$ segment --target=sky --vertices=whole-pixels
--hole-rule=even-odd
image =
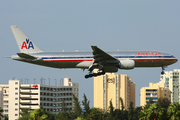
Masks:
[[[172,54],[178,59],[180,58],[179,50],[180,52],[180,6],[179,8],[180,1],[176,0],[171,1],[157,0],[138,0],[134,1],[126,0],[116,0],[112,1],[106,0],[61,0],[55,0],[51,1],[47,0],[29,1],[25,1],[21,0],[17,1],[10,1],[0,0],[0,43],[1,41],[0,50],[0,84],[8,84],[9,79],[29,79],[29,83],[33,84],[36,78],[36,84],[40,84],[40,78],[44,77],[47,86],[49,84],[48,77],[51,81],[50,84],[55,86],[55,79],[57,79],[57,85],[60,85],[60,79],[67,77],[71,78],[73,82],[79,83],[79,100],[83,101],[83,94],[85,94],[90,101],[90,107],[93,107],[93,78],[85,79],[83,76],[89,72],[87,70],[83,71],[78,69],[59,69],[44,67],[12,60],[9,58],[2,58],[5,56],[10,56],[20,52],[14,37],[10,28],[11,25],[17,25],[42,51],[73,51],[77,50],[82,51],[92,51],[91,45],[97,46],[105,51],[112,50],[156,50],[166,52]],[[127,74],[136,84],[136,106],[140,106],[140,90],[142,87],[149,86],[149,82],[157,83],[160,79],[161,68],[136,68],[132,70],[119,70],[116,74]],[[166,71],[170,71],[174,69],[180,69],[180,63],[178,62],[168,67],[167,66]]]

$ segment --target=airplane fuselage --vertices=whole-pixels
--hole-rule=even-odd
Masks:
[[[17,55],[13,55],[12,58],[12,59],[16,60],[30,63],[44,66],[56,68],[79,68],[86,69],[92,64],[94,60],[92,52],[82,52],[76,51],[78,52],[44,52],[29,54],[40,59],[36,60],[29,60],[22,58]],[[123,60],[131,60],[135,61],[135,67],[158,67],[167,66],[177,62],[177,59],[172,55],[167,53],[156,51],[109,51],[105,52],[107,53],[120,61]]]

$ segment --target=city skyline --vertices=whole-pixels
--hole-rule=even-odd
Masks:
[[[51,51],[73,51],[77,50],[82,51],[91,51],[91,45],[95,45],[105,50],[157,50],[167,52],[173,54],[178,59],[180,58],[179,47],[180,16],[178,16],[179,6],[179,1],[130,1],[116,1],[112,2],[106,1],[102,2],[98,1],[74,1],[70,2],[66,1],[43,2],[37,1],[38,2],[24,1],[0,1],[1,18],[0,39],[2,45],[0,49],[1,77],[0,84],[7,84],[9,79],[16,78],[18,79],[25,78],[29,79],[29,83],[34,83],[34,78],[39,79],[42,77],[46,79],[51,78],[51,85],[55,84],[55,79],[60,79],[66,77],[72,78],[72,81],[79,83],[79,97],[81,102],[83,98],[83,93],[85,93],[90,102],[90,107],[93,107],[93,78],[85,80],[84,75],[87,71],[72,69],[68,70],[62,69],[56,69],[39,66],[23,63],[6,58],[1,58],[20,52],[10,28],[11,25],[18,25],[42,50]],[[147,85],[151,82],[155,83],[160,81],[161,68],[135,68],[137,69],[126,71],[128,70],[119,70],[116,74],[127,74],[136,84],[136,105],[140,106],[140,88]],[[165,69],[165,71],[169,71],[179,68],[180,64],[179,61]],[[48,81],[45,81],[48,85]]]

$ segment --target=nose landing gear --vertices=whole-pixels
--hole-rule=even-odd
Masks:
[[[165,72],[164,71],[167,66],[162,66],[162,70],[161,74],[163,75]]]

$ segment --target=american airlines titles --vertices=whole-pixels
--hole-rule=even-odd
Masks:
[[[154,56],[161,55],[161,53],[151,52],[147,53],[143,52],[142,53],[138,52],[138,55],[143,55],[150,56]]]

